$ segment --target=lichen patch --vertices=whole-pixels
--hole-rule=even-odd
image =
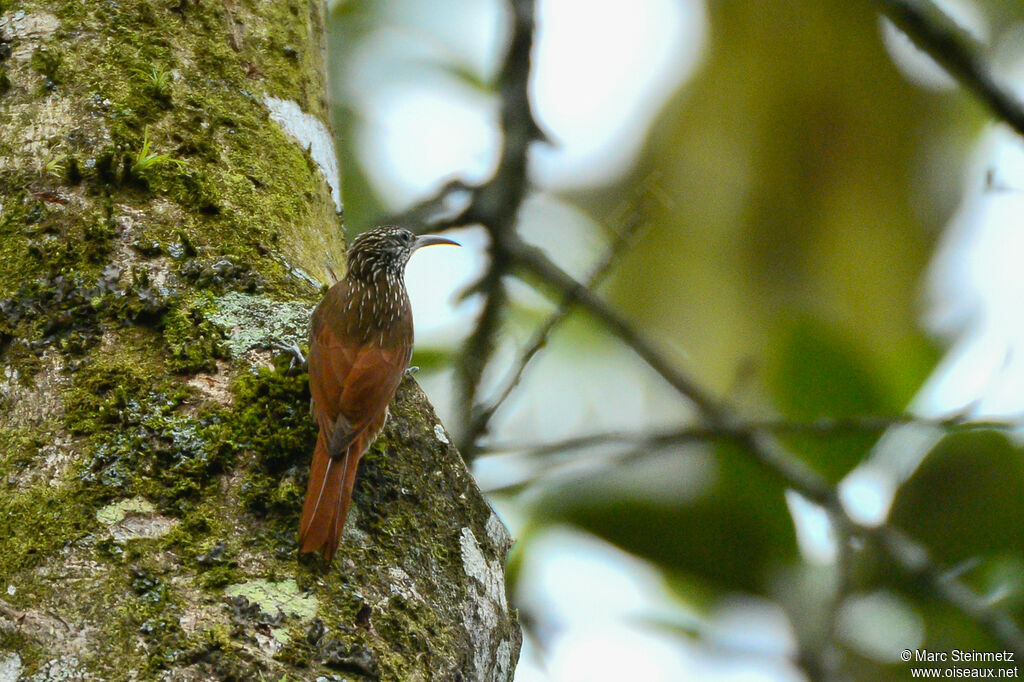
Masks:
[[[215,609],[211,606],[205,606],[201,604],[196,604],[191,606],[180,616],[178,621],[179,625],[186,634],[192,635],[210,629],[215,626],[228,627],[229,623],[224,610],[219,608]]]
[[[49,485],[54,486],[59,484],[70,465],[75,461],[77,453],[73,447],[71,438],[66,435],[59,435],[51,442],[44,444],[39,451],[43,458],[43,463],[39,470],[40,475],[49,477]]]
[[[0,417],[0,424],[12,427],[37,426],[48,420],[58,418],[63,414],[63,406],[59,398],[60,393],[71,383],[63,369],[63,360],[58,353],[46,350],[41,359],[39,371],[35,373],[29,386],[25,386],[23,378],[18,369],[12,366],[6,366],[0,376],[0,405],[3,409],[3,413]]]
[[[501,555],[506,554],[511,547],[514,541],[505,525],[493,511],[486,524],[486,532],[496,551]]]
[[[439,423],[434,425],[434,429],[433,429],[436,439],[446,445],[450,445],[450,441],[447,435],[443,426]]]
[[[393,566],[388,568],[388,573],[391,580],[388,585],[392,594],[397,594],[410,601],[423,602],[424,598],[417,590],[414,582],[407,572],[399,567]]]
[[[460,540],[463,568],[468,576],[474,579],[475,589],[470,590],[463,608],[463,620],[470,640],[474,643],[473,652],[475,670],[492,672],[492,679],[506,679],[498,674],[501,670],[508,671],[510,663],[510,645],[504,641],[495,646],[493,636],[498,624],[506,615],[508,610],[504,587],[504,570],[501,560],[487,561],[480,545],[471,529],[463,527]]]
[[[0,128],[0,132],[7,140],[16,139],[20,140],[18,154],[12,157],[3,157],[2,162],[12,170],[30,169],[37,171],[51,161],[55,160],[55,150],[76,125],[76,112],[71,99],[57,96],[52,96],[29,103],[8,106],[8,114]],[[17,72],[13,72],[12,82],[17,83]]]
[[[88,638],[93,629],[69,621],[48,610],[46,613],[32,610],[20,611],[3,601],[0,601],[0,632],[18,632],[46,642],[58,643],[64,651],[81,651],[88,648],[89,644]]]
[[[301,619],[311,619],[316,615],[317,601],[315,597],[301,592],[295,580],[291,579],[279,582],[272,582],[261,579],[228,586],[223,593],[229,597],[241,596],[260,607],[261,611],[269,616],[281,615],[297,617]]]
[[[172,260],[162,253],[162,245],[148,235],[155,225],[163,227],[180,224],[185,220],[181,208],[163,198],[154,200],[145,211],[125,204],[119,204],[115,206],[112,218],[118,238],[115,242],[111,263],[122,270],[122,279],[128,286],[142,286],[138,272],[144,273],[145,285],[161,295],[170,293],[168,286],[172,270]]]
[[[141,497],[133,497],[133,498],[121,500],[106,506],[96,512],[96,520],[106,525],[113,525],[122,522],[129,514],[140,515],[154,514],[156,510],[155,506],[150,502]]]
[[[301,303],[285,301],[276,301],[265,297],[237,292],[229,292],[213,300],[215,309],[207,318],[228,331],[227,347],[232,357],[240,357],[252,348],[263,348],[275,341],[297,341],[304,340],[311,315],[311,309]]]
[[[177,524],[177,520],[161,516],[153,516],[151,517],[129,517],[120,523],[113,525],[110,530],[111,535],[116,542],[123,542],[133,539],[151,539],[160,537],[166,534]]]
[[[468,575],[476,580],[483,589],[483,594],[492,601],[500,606],[503,611],[508,609],[504,586],[504,573],[502,564],[498,561],[487,561],[478,541],[470,528],[466,527],[462,529],[460,541],[464,569]]]
[[[107,505],[96,512],[96,517],[98,521],[108,526],[112,538],[118,542],[142,538],[151,539],[163,536],[177,524],[177,520],[156,514],[156,508],[152,503],[141,497],[134,497]]]
[[[287,634],[278,628],[270,628],[268,633],[257,631],[254,633],[254,637],[261,650],[268,656],[272,657],[278,654],[284,647],[288,640]]]
[[[27,150],[38,161],[43,161],[48,157],[52,147],[73,128],[76,120],[72,101],[68,98],[51,96],[22,112],[31,116],[31,121],[22,129],[23,150]]]
[[[22,663],[20,658],[16,653],[0,654],[0,682],[16,682],[20,679],[22,668]]]
[[[98,679],[83,669],[77,657],[73,656],[66,656],[52,659],[41,666],[39,672],[32,676],[31,680],[48,681],[82,681]]]

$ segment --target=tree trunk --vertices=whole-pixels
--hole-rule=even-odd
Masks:
[[[265,349],[270,341],[303,339],[312,306],[329,271],[343,271],[344,253],[336,164],[328,131],[324,75],[324,9],[319,0],[72,0],[45,2],[0,0],[0,536],[0,679],[184,680],[419,679],[511,680],[521,635],[505,600],[503,562],[511,540],[478,491],[421,391],[410,379],[401,387],[386,431],[364,459],[341,549],[331,568],[315,558],[296,561],[297,519],[314,437],[305,376]]]

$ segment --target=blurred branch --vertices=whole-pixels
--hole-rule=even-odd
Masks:
[[[672,365],[651,342],[592,292],[557,266],[539,249],[517,239],[511,246],[517,262],[526,270],[561,292],[562,296],[571,296],[656,371],[679,393],[691,402],[709,425],[716,428],[732,428],[734,419],[725,408],[717,403],[703,387],[690,377]],[[833,501],[834,494],[823,478],[799,460],[785,453],[772,436],[763,432],[753,431],[736,434],[738,443],[755,455],[760,464],[775,476],[780,476],[792,487],[800,491],[811,500],[825,504]]]
[[[534,0],[511,0],[513,19],[512,36],[499,80],[504,144],[496,172],[488,182],[473,187],[457,180],[449,183],[434,196],[404,214],[405,222],[428,225],[437,231],[460,225],[481,224],[490,236],[490,262],[485,274],[469,290],[484,297],[483,310],[462,350],[457,376],[461,423],[469,425],[462,446],[470,453],[494,412],[517,385],[525,368],[572,305],[581,306],[631,349],[695,407],[702,424],[668,434],[600,434],[556,445],[560,448],[582,447],[617,438],[622,442],[667,441],[726,438],[736,443],[777,481],[824,508],[836,524],[840,537],[856,535],[877,540],[890,566],[977,623],[1006,648],[1024,654],[1024,638],[1014,621],[999,609],[987,605],[955,575],[932,559],[927,549],[888,526],[873,528],[859,525],[847,516],[834,488],[823,477],[781,446],[775,437],[783,433],[833,433],[846,429],[881,431],[894,424],[918,419],[862,417],[849,420],[824,420],[808,424],[743,422],[691,376],[674,366],[653,343],[592,291],[593,281],[580,283],[561,269],[543,251],[524,242],[515,231],[518,212],[528,190],[527,151],[532,141],[544,139],[531,110],[527,90],[534,33]],[[882,12],[989,107],[1002,120],[1024,136],[1024,106],[991,73],[976,42],[926,0],[877,0]],[[504,278],[514,270],[533,276],[560,296],[559,309],[537,331],[496,401],[474,413],[481,376],[490,358],[507,300]],[[467,193],[464,206],[450,215],[437,217],[459,193]],[[960,426],[940,421],[940,427]]]
[[[928,549],[920,543],[906,536],[898,530],[887,525],[868,530],[866,534],[879,541],[886,553],[905,576],[911,578],[922,590],[936,595],[972,620],[1009,650],[1024,657],[1024,634],[1016,622],[1004,611],[989,605],[973,590],[958,579],[958,571],[942,566],[932,558]]]
[[[565,272],[540,249],[518,240],[514,243],[514,257],[523,268],[560,292],[562,296],[571,298],[581,304],[635,352],[681,394],[687,398],[706,416],[712,417],[710,421],[718,423],[721,412],[720,407],[689,378],[671,365],[652,344],[587,288]]]
[[[982,56],[983,46],[928,0],[876,0],[882,12],[919,47],[938,62],[967,89],[982,101],[994,115],[1009,125],[1019,134],[1024,136],[1024,103],[1013,93],[1012,89],[1002,83],[993,74],[987,60]]]
[[[473,205],[473,199],[480,186],[470,185],[459,179],[453,179],[444,184],[435,194],[400,213],[394,215],[382,222],[404,226],[420,234],[430,230],[441,231],[470,222],[467,217]],[[449,204],[459,194],[467,194],[467,199],[463,208],[452,213]]]
[[[642,449],[655,449],[693,442],[724,440],[741,440],[757,432],[767,432],[777,435],[808,435],[828,438],[845,433],[881,433],[893,426],[908,424],[937,427],[949,432],[955,431],[978,430],[1014,431],[1024,426],[1024,420],[971,421],[960,415],[944,418],[930,419],[908,414],[890,416],[855,416],[840,418],[823,418],[805,422],[781,419],[739,421],[729,425],[697,425],[662,431],[606,431],[545,443],[529,444],[497,443],[478,449],[478,455],[487,455],[514,452],[530,457],[535,457],[609,444],[627,444]]]
[[[682,395],[694,404],[709,427],[725,432],[775,479],[828,511],[841,532],[877,538],[890,566],[909,578],[921,582],[928,590],[975,622],[1003,646],[1024,656],[1024,636],[1012,618],[996,607],[990,606],[946,568],[931,559],[927,549],[886,525],[877,528],[861,525],[848,516],[834,489],[822,476],[785,450],[772,433],[760,430],[741,430],[737,425],[742,423],[712,397],[699,383],[671,365],[650,342],[604,302],[552,262],[538,249],[518,241],[513,244],[513,254],[521,266],[566,296],[571,293],[582,306],[639,355]]]
[[[506,236],[514,233],[519,208],[527,192],[527,153],[530,143],[541,136],[530,106],[528,86],[534,31],[534,0],[512,0],[513,29],[506,60],[499,78],[499,90],[502,100],[501,124],[504,135],[503,151],[495,174],[490,181],[477,189],[464,215],[466,222],[480,222],[490,235],[490,264],[486,272],[472,290],[484,293],[484,304],[475,328],[464,344],[456,376],[462,416],[459,423],[469,425],[472,421],[472,409],[484,370],[492,354],[501,316],[507,302],[507,291],[503,281],[512,263],[506,248]]]
[[[504,386],[490,404],[475,406],[472,420],[458,449],[469,459],[473,459],[479,452],[478,440],[487,432],[489,424],[495,413],[518,386],[525,370],[535,356],[546,344],[551,333],[568,315],[577,299],[570,293],[566,293],[557,308],[535,331],[531,339],[504,381]],[[593,290],[597,288],[610,271],[612,265],[626,250],[630,241],[635,237],[641,223],[639,214],[635,214],[622,231],[618,233],[594,268],[585,285],[587,290]]]
[[[458,422],[467,425],[473,422],[472,410],[483,372],[492,354],[502,314],[508,301],[504,278],[513,265],[507,246],[510,235],[514,234],[519,209],[528,190],[527,153],[531,142],[545,138],[534,118],[529,99],[528,90],[534,32],[534,0],[511,0],[512,32],[507,53],[498,81],[498,89],[501,100],[501,128],[503,132],[503,146],[497,169],[489,181],[480,185],[470,185],[458,180],[447,183],[438,193],[394,219],[419,229],[428,226],[433,232],[468,224],[481,224],[490,236],[490,263],[484,275],[467,289],[469,294],[481,293],[484,300],[482,310],[459,355],[461,361],[456,369],[457,401],[463,412]],[[445,211],[456,194],[467,192],[469,196],[464,207],[453,214],[433,218],[437,213]]]

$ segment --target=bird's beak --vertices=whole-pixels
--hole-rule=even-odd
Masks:
[[[418,237],[417,237],[414,243],[414,250],[427,246],[434,245],[449,245],[460,246],[460,244],[447,238],[435,235],[423,235]]]

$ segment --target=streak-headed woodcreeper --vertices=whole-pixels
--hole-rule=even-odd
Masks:
[[[402,227],[386,226],[373,229],[356,238],[349,249],[347,274],[330,289],[312,314],[308,364],[313,413],[319,428],[300,525],[300,553],[319,551],[329,563],[338,546],[348,511],[360,459],[383,428],[391,401],[410,361],[413,345],[413,318],[404,280],[405,267],[414,251],[423,246],[458,243],[441,236],[417,236]]]

